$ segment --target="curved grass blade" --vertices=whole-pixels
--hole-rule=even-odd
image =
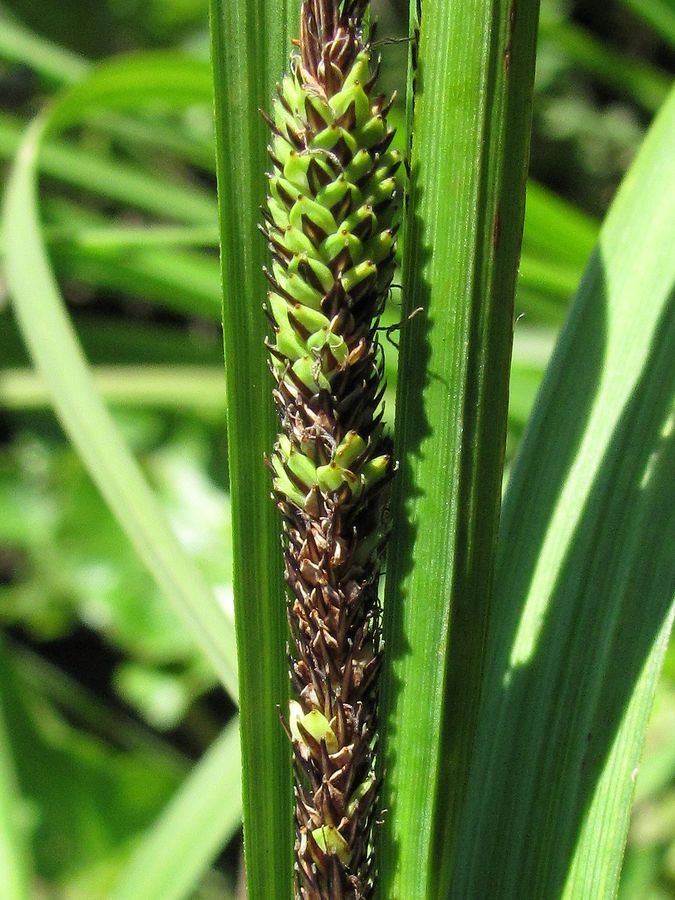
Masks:
[[[209,65],[179,53],[146,51],[110,59],[93,68],[87,77],[59,95],[47,122],[47,131],[52,132],[82,121],[94,110],[161,108],[180,108],[192,103],[210,103],[212,96],[212,86]]]
[[[24,65],[47,80],[59,84],[74,84],[86,78],[94,67],[90,61],[35,33],[0,10],[0,58]],[[160,146],[201,168],[212,171],[214,163],[213,155],[208,141],[178,133],[176,128],[166,124],[155,117],[150,118],[121,116],[114,113],[105,112],[94,121],[107,131],[126,141],[155,147]],[[201,68],[207,86],[210,78],[208,65],[198,60],[191,60],[192,66]]]
[[[191,896],[200,879],[221,849],[234,834],[241,821],[241,777],[238,723],[236,718],[224,730],[189,774],[173,799],[141,842],[109,896],[109,900],[182,900]]]
[[[9,13],[3,10],[0,13],[0,58],[30,67],[45,77],[59,83],[73,83],[85,77],[90,65],[80,56],[40,36],[14,19]]]
[[[98,196],[103,196],[169,220],[187,223],[212,225],[216,220],[216,206],[214,200],[202,189],[183,184],[171,184],[168,180],[131,163],[111,160],[89,150],[74,146],[62,140],[49,139],[41,148],[39,162],[40,171],[63,182]],[[22,139],[23,125],[0,113],[0,158],[11,159],[17,152]]]
[[[8,185],[4,213],[7,277],[21,329],[35,361],[53,393],[54,404],[64,426],[98,486],[142,558],[202,648],[227,690],[236,697],[237,692],[233,627],[201,575],[179,545],[142,474],[98,396],[63,303],[46,252],[39,217],[37,195],[37,159],[47,130],[73,123],[78,110],[88,106],[83,97],[84,85],[75,87],[80,105],[72,106],[67,93],[61,105],[36,120],[23,139]],[[148,101],[165,74],[161,65],[153,77],[151,65],[145,74]],[[96,76],[91,97],[105,94],[106,81]],[[126,64],[122,59],[118,71],[107,65],[107,76],[113,83]]]
[[[674,521],[672,473],[675,461],[674,388],[675,209],[665,186],[675,184],[675,91],[649,133],[612,206],[538,398],[506,496],[497,563],[495,600],[481,717],[451,897],[498,896],[502,898],[612,898],[616,891],[646,723],[672,617]]]

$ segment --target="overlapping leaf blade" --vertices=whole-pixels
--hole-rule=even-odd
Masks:
[[[613,204],[538,399],[505,501],[482,711],[451,897],[496,896],[507,898],[589,897],[608,898],[615,896],[645,728],[672,614],[673,576],[672,470],[675,457],[672,401],[675,381],[673,296],[675,283],[675,213],[666,186],[675,183],[675,97],[673,93],[659,116]]]

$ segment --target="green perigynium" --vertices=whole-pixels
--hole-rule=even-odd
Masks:
[[[362,22],[367,0],[303,0],[299,48],[273,102],[270,177],[264,231],[272,250],[271,285],[266,308],[274,333],[268,344],[281,429],[271,460],[274,495],[283,516],[286,579],[292,593],[288,611],[292,639],[290,676],[294,695],[285,724],[295,752],[296,836],[295,892],[299,898],[361,898],[371,896],[374,882],[372,832],[378,785],[375,773],[377,681],[382,651],[378,584],[387,524],[387,487],[394,469],[388,438],[383,434],[381,403],[384,386],[378,325],[393,274],[396,230],[391,224],[400,154],[390,148],[393,133],[384,118],[390,104],[373,90],[376,76]]]

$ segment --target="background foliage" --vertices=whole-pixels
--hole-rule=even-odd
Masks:
[[[233,734],[234,705],[217,686],[215,673],[148,573],[57,424],[45,385],[33,370],[4,290],[0,302],[0,727],[0,859],[16,844],[29,848],[14,876],[15,896],[41,895],[64,898],[226,896],[235,890],[239,864],[238,746]],[[62,98],[70,129],[46,136],[41,157],[40,230],[100,390],[184,547],[219,602],[211,620],[228,632],[232,598],[229,511],[213,142],[206,10],[198,0],[60,2],[13,0],[0,6],[0,158],[5,172],[31,119],[52,100]],[[543,4],[536,78],[531,174],[516,305],[518,319],[511,382],[507,459],[513,458],[557,334],[614,192],[667,93],[674,60],[675,24],[666,1],[549,3]],[[675,897],[675,654],[667,656],[648,735],[620,894],[624,900]],[[131,50],[138,55],[98,80],[98,108],[87,113],[84,93],[68,101],[66,91],[88,78],[92,64]],[[383,44],[383,79],[389,88],[403,88],[406,46]],[[408,27],[403,2],[380,4],[381,36],[403,35]],[[165,95],[149,88],[148,73],[163,65],[157,50],[181,54],[182,77],[157,76]],[[400,318],[400,298],[393,292],[389,322]],[[394,353],[389,352],[390,384],[395,385]],[[203,835],[198,850],[189,839],[196,830]]]

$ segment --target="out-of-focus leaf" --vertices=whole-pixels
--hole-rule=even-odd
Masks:
[[[74,310],[73,321],[88,359],[103,365],[162,365],[217,366],[222,356],[221,340],[217,328],[185,328],[180,324],[152,322],[129,318],[125,319],[96,314],[90,310]],[[0,313],[0,369],[26,367],[29,363],[29,357],[13,317],[8,312]]]
[[[96,392],[80,348],[77,344],[47,257],[41,232],[37,200],[37,157],[47,129],[74,123],[78,108],[87,105],[84,83],[76,88],[79,107],[74,106],[70,94],[52,109],[51,115],[36,121],[22,144],[7,191],[4,222],[8,280],[23,334],[53,393],[57,411],[99,487],[140,554],[232,694],[236,695],[235,651],[230,622],[200,574],[176,540],[147,485]],[[105,66],[105,76],[92,75],[92,97],[109,96],[116,83],[123,93],[127,61],[122,60],[117,67]],[[164,99],[168,92],[161,87],[166,68],[161,64],[153,77],[151,64],[145,70],[146,99],[151,100],[156,89]]]
[[[523,237],[523,249],[532,257],[539,256],[577,267],[580,274],[588,261],[598,236],[599,225],[595,220],[538,183],[530,179],[527,186],[525,219]]]
[[[673,47],[675,47],[675,7],[671,0],[622,0],[624,5],[644,20]]]
[[[77,55],[36,34],[11,17],[7,11],[3,10],[0,13],[0,58],[28,66],[50,79],[63,83],[73,83],[85,76],[89,68],[87,62]]]
[[[9,584],[0,586],[0,619],[20,626],[41,640],[66,636],[81,623],[96,631],[108,645],[133,657],[132,671],[145,677],[130,680],[126,665],[115,674],[115,684],[123,698],[159,727],[174,725],[177,714],[213,684],[213,678],[189,633],[166,605],[158,588],[145,571],[70,448],[19,432],[11,449],[0,452],[0,540],[4,545],[5,566],[13,573]],[[158,416],[128,417],[124,420],[137,431],[132,446],[145,458],[145,467],[180,538],[231,615],[231,576],[229,498],[205,473],[206,455],[211,449],[204,426],[184,422],[157,446]]]
[[[30,900],[30,887],[32,880],[32,875],[26,830],[27,823],[22,799],[19,792],[13,755],[15,748],[10,741],[3,709],[11,698],[11,694],[6,685],[6,666],[4,662],[4,648],[0,643],[0,876],[2,880],[3,897],[7,900]]]
[[[188,759],[174,747],[130,715],[111,704],[106,697],[96,694],[38,653],[18,644],[12,644],[10,648],[12,669],[16,672],[17,680],[26,684],[31,691],[40,695],[76,728],[97,736],[106,742],[120,749],[138,752],[142,758],[155,760],[169,773],[174,773],[177,779],[188,771]]]
[[[540,40],[550,41],[578,67],[590,73],[601,83],[623,95],[629,96],[651,113],[655,113],[667,97],[670,80],[665,73],[646,63],[631,57],[603,43],[583,28],[554,16],[541,15]]]
[[[241,772],[238,723],[235,719],[209,749],[190,774],[136,849],[128,865],[109,896],[109,900],[181,900],[190,896],[199,878],[241,823]]]
[[[66,724],[45,699],[16,674],[8,663],[3,666],[3,692],[8,733],[21,789],[30,805],[33,828],[33,845],[37,874],[68,889],[67,897],[77,900],[106,896],[110,880],[118,866],[128,853],[130,839],[152,821],[178,784],[177,770],[153,754],[147,755],[141,751],[121,752]]]
[[[222,367],[208,366],[144,366],[123,366],[97,367],[92,369],[95,384],[103,399],[109,404],[128,407],[147,407],[205,414],[219,419],[224,417],[225,407],[224,375]],[[0,374],[0,405],[8,409],[21,410],[50,408],[51,396],[40,375],[29,369],[1,369]]]
[[[202,189],[172,182],[135,164],[112,159],[94,151],[74,146],[63,140],[50,139],[46,141],[39,158],[39,167],[42,172],[72,186],[80,188],[96,196],[103,196],[172,221],[212,225],[216,220],[216,209],[214,200]],[[21,144],[23,125],[5,114],[0,114],[0,158],[12,159]]]
[[[207,63],[177,53],[145,51],[137,54],[130,54],[121,59],[111,59],[100,64],[91,70],[87,78],[76,83],[67,91],[60,94],[47,123],[47,131],[59,131],[81,121],[93,110],[161,108],[176,109],[190,104],[211,103],[212,85],[210,69]]]

